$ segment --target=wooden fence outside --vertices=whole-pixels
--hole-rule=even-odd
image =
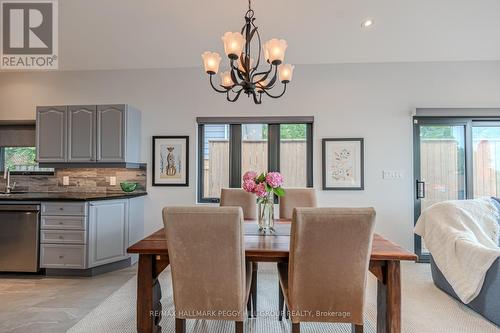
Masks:
[[[464,195],[465,188],[463,163],[459,156],[460,152],[456,140],[421,140],[421,178],[427,182],[426,197],[422,202],[423,209],[436,202],[456,199]],[[485,140],[474,143],[474,196],[498,196],[500,192],[500,175],[496,168],[500,165],[500,141]],[[210,140],[209,145],[209,158],[204,160],[204,188],[206,197],[219,197],[221,187],[229,187],[229,142],[225,140]],[[291,187],[306,187],[306,140],[282,140],[281,145],[281,172],[285,179],[285,185]],[[262,172],[267,170],[267,141],[254,140],[256,141],[244,141],[242,147],[242,172],[250,170]]]
[[[455,140],[421,140],[421,177],[426,183],[426,197],[422,202],[422,209],[425,209],[434,203],[446,200],[454,200],[465,197],[465,176],[464,157],[458,155],[464,153]],[[500,192],[500,176],[498,169],[500,166],[500,140],[478,140],[473,142],[474,149],[473,154],[473,173],[474,197],[489,196],[497,196]]]
[[[204,162],[204,193],[205,197],[219,197],[221,188],[229,186],[229,142],[226,140],[210,140],[208,144],[209,148],[209,157]],[[281,151],[281,163],[280,161],[281,172],[285,179],[285,185],[291,187],[305,187],[306,183],[306,140],[282,140],[280,149]],[[267,171],[268,160],[267,159],[267,141],[261,140],[247,140],[242,142],[242,171],[245,172],[251,170],[258,172],[263,172]],[[296,158],[299,156],[304,156],[304,158]]]

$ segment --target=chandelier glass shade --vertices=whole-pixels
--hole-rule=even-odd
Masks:
[[[273,98],[279,98],[285,94],[287,85],[292,79],[294,66],[289,64],[284,64],[285,53],[288,45],[284,39],[271,39],[262,45],[258,29],[254,22],[254,13],[249,0],[249,6],[245,16],[245,24],[240,32],[226,32],[222,38],[225,53],[229,60],[229,70],[220,73],[220,83],[216,85],[213,78],[218,72],[222,58],[218,53],[206,51],[202,55],[205,71],[209,76],[210,85],[217,92],[225,94],[228,101],[235,102],[243,92],[257,104],[261,104],[263,95]],[[282,83],[281,93],[275,94],[270,91],[276,86],[278,81]],[[265,62],[265,69],[259,69],[262,57]],[[255,57],[251,57],[255,47],[256,52]]]

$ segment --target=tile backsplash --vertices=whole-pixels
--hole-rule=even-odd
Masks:
[[[11,186],[16,183],[14,191],[33,192],[54,192],[115,193],[122,193],[120,183],[126,181],[139,183],[136,191],[146,191],[147,175],[145,169],[106,168],[70,168],[68,169],[56,169],[54,175],[11,175]],[[6,182],[3,178],[0,178],[0,191],[4,190]],[[69,176],[69,185],[63,186],[63,176]],[[116,177],[116,186],[110,186],[110,177]]]

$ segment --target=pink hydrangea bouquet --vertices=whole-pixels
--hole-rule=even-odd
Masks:
[[[260,199],[269,197],[273,194],[279,197],[283,196],[285,193],[284,189],[281,187],[283,184],[283,176],[278,172],[273,172],[263,173],[259,175],[253,171],[249,171],[244,174],[242,187],[246,192],[253,193]]]
[[[259,175],[253,171],[249,171],[244,174],[242,187],[246,192],[253,193],[257,196],[258,210],[258,218],[257,222],[259,229],[265,233],[270,232],[274,232],[274,195],[280,197],[284,196],[285,192],[283,188],[281,187],[283,183],[283,176],[278,172],[273,172],[263,173]]]

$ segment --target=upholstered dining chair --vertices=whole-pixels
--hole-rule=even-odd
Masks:
[[[286,194],[282,197],[280,197],[279,205],[280,215],[280,219],[292,219],[293,209],[297,207],[317,207],[316,190],[313,188],[284,188]]]
[[[252,272],[250,264],[245,261],[244,230],[242,209],[238,207],[168,207],[163,209],[163,217],[166,233],[167,244],[172,275],[173,293],[176,316],[176,333],[185,333],[186,319],[199,319],[235,321],[235,333],[243,333],[243,325],[246,315]]]
[[[292,333],[300,333],[300,322],[311,322],[352,323],[352,332],[363,333],[363,312],[365,304],[365,292],[375,224],[375,210],[371,208],[295,208],[292,220],[289,263],[278,265],[280,288],[280,320],[282,319],[283,303],[287,306],[292,324]]]
[[[241,207],[243,211],[243,215],[245,219],[255,220],[257,217],[256,199],[255,194],[249,193],[240,188],[221,188],[220,205],[222,207],[228,206],[237,207]],[[251,301],[249,305],[253,311],[249,313],[255,317],[257,316],[257,279],[258,263],[252,263],[253,277],[251,285]]]
[[[256,198],[254,194],[247,192],[240,188],[221,188],[220,205],[221,207],[228,206],[241,207],[243,211],[243,215],[245,219],[257,219]]]

